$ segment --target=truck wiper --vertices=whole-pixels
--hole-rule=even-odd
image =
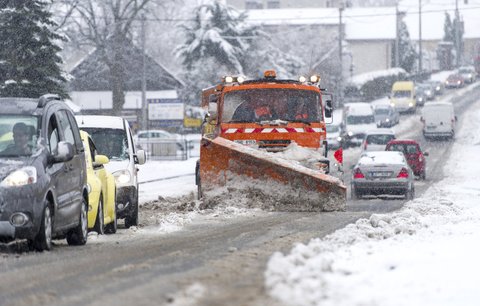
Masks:
[[[311,123],[305,120],[297,119],[293,120],[289,120],[289,122],[298,123],[303,123],[309,125],[311,125]]]

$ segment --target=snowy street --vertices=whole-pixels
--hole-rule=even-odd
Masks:
[[[477,88],[456,100],[459,105],[475,100],[476,104],[460,115],[461,123],[455,145],[431,143],[452,152],[448,160],[442,157],[435,174],[425,184],[426,191],[417,194],[417,198],[398,211],[382,214],[400,207],[406,200],[362,200],[364,205],[349,204],[347,212],[321,213],[275,213],[236,207],[233,199],[215,210],[198,210],[195,195],[194,177],[189,175],[195,159],[179,162],[154,162],[143,165],[143,182],[160,177],[181,176],[175,179],[149,183],[141,197],[140,226],[120,230],[116,235],[89,235],[88,245],[74,250],[63,242],[56,242],[55,248],[47,254],[21,253],[22,244],[12,245],[0,260],[2,264],[0,287],[5,288],[7,305],[31,305],[32,301],[54,305],[111,305],[128,302],[147,305],[152,299],[170,305],[266,305],[278,304],[277,298],[287,305],[314,305],[318,303],[336,305],[385,304],[389,305],[412,304],[473,305],[478,298],[474,287],[476,274],[466,274],[465,269],[474,268],[477,256],[474,245],[478,212],[473,205],[478,201],[478,191],[474,179],[479,169],[470,163],[478,153],[478,111]],[[101,294],[106,289],[113,295]],[[445,295],[437,297],[439,289]],[[438,275],[450,275],[443,279]]]

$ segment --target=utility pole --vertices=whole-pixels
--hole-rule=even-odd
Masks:
[[[455,25],[454,23],[455,31],[455,40],[456,60],[456,67],[458,68],[460,65],[460,32],[459,24],[460,26],[460,16],[458,6],[458,0],[456,0],[455,15]]]
[[[423,1],[419,0],[419,73],[421,73],[423,69],[422,66],[423,55],[422,52],[422,9],[422,2]]]
[[[396,2],[396,30],[395,49],[395,58],[394,67],[399,67],[400,65],[399,49],[400,37],[399,29],[400,31],[400,15],[398,7],[398,0]]]
[[[141,32],[142,42],[141,40],[142,46],[142,77],[141,81],[142,93],[142,123],[141,125],[143,130],[148,130],[148,107],[146,99],[146,50],[145,52],[146,45],[145,22],[145,16],[146,15],[142,14],[141,19]]]
[[[344,8],[344,2],[340,0],[339,7],[339,37],[338,41],[339,45],[339,56],[340,76],[338,82],[338,103],[342,103],[343,105],[343,51],[342,44],[343,40],[342,19],[342,15]]]

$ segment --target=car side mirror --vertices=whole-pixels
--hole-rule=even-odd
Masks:
[[[427,152],[423,152],[424,157],[425,156],[429,156],[429,153]]]
[[[66,162],[72,160],[74,155],[74,151],[73,146],[71,143],[64,141],[60,141],[57,146],[56,152],[51,156],[51,162],[54,163]]]
[[[103,155],[96,155],[95,158],[95,160],[93,164],[94,167],[102,165],[109,163],[109,158],[107,156]]]
[[[134,159],[135,163],[140,165],[145,164],[147,157],[146,159],[146,154],[144,150],[137,150]]]

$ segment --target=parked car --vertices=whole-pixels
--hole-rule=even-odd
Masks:
[[[395,133],[392,129],[386,128],[378,128],[378,129],[367,131],[364,140],[362,144],[362,151],[384,151],[386,146],[389,141],[395,139]]]
[[[477,75],[474,67],[472,66],[461,66],[463,67],[459,67],[458,72],[463,78],[465,81],[465,83],[472,83],[476,81]]]
[[[84,245],[87,240],[87,225],[88,193],[84,147],[81,141],[78,128],[71,110],[57,95],[44,95],[38,99],[24,98],[0,98],[1,107],[0,112],[0,193],[1,197],[0,208],[0,241],[10,241],[16,239],[27,239],[30,247],[39,251],[52,249],[52,238],[66,238],[69,245]]]
[[[427,80],[423,83],[432,84],[436,96],[443,94],[444,90],[444,83],[440,81],[434,80]]]
[[[452,139],[455,134],[455,129],[457,118],[455,114],[453,105],[448,102],[431,102],[426,104],[422,110],[422,115],[420,119],[423,124],[423,134],[425,138],[438,138],[443,137]]]
[[[345,147],[354,146],[359,146],[362,144],[366,131],[371,130],[376,128],[373,105],[369,103],[359,102],[357,103],[348,103],[344,105],[343,117],[342,126],[342,142]]]
[[[341,139],[342,141],[341,134],[341,126],[338,122],[338,124],[331,123],[333,124],[327,124],[326,127],[327,136],[328,148],[331,149],[338,149],[341,145]]]
[[[80,131],[80,136],[84,145],[85,149],[87,176],[87,181],[89,188],[89,195],[88,226],[89,230],[95,231],[99,234],[110,233],[115,233],[117,230],[116,205],[115,200],[116,194],[115,177],[103,166],[109,162],[108,156],[98,154],[94,142],[88,133],[84,131]]]
[[[448,88],[460,88],[464,86],[465,81],[461,74],[452,74],[448,76],[445,82],[445,87]]]
[[[400,152],[392,151],[374,151],[363,153],[354,167],[351,184],[351,195],[354,200],[366,195],[404,195],[406,199],[413,199],[415,190],[414,183],[414,175],[412,170],[409,166],[404,155]]]
[[[109,163],[105,165],[106,169],[114,175],[116,184],[116,189],[117,219],[125,219],[125,227],[138,226],[138,170],[137,165],[145,164],[146,158],[146,153],[142,150],[137,150],[134,143],[130,126],[127,120],[121,117],[113,116],[99,116],[91,115],[85,116],[79,115],[76,119],[80,128],[90,134],[94,142],[99,154],[106,155],[109,159]]]
[[[193,149],[193,144],[191,140],[188,140],[180,135],[179,134],[171,133],[167,131],[159,129],[154,130],[142,130],[137,133],[134,137],[134,139],[138,147],[146,150],[149,143],[163,143],[167,144],[171,143],[175,143],[178,150],[185,151],[188,149]]]
[[[422,151],[418,142],[414,140],[402,139],[396,139],[390,141],[386,146],[386,151],[397,151],[401,152],[405,155],[406,159],[414,174],[424,180],[426,179],[426,161],[425,157],[429,155],[428,152],[422,152]]]
[[[375,106],[374,115],[375,121],[377,125],[377,127],[391,127],[399,123],[400,117],[400,115],[396,108],[389,104],[379,104]]]

